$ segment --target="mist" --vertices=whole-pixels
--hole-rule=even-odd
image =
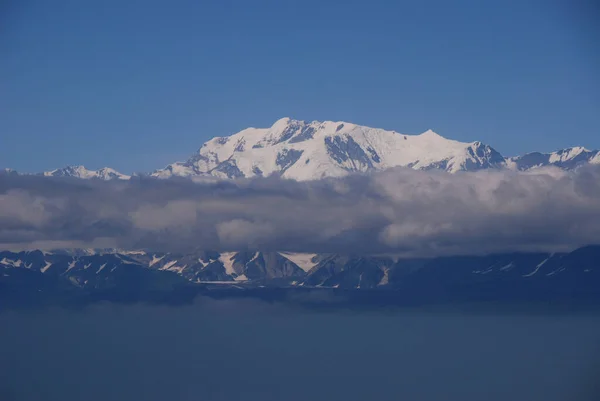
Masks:
[[[417,401],[450,400],[473,401],[592,401],[599,396],[600,316],[577,314],[471,312],[400,309],[383,312],[339,310],[323,312],[255,301],[218,301],[201,299],[193,305],[182,307],[102,304],[78,310],[58,309],[2,312],[0,318],[0,399],[7,401],[136,400],[220,400],[292,401],[309,400],[408,400]]]

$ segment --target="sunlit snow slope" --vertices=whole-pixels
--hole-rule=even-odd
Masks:
[[[251,177],[275,175],[297,180],[314,180],[326,177],[338,177],[353,172],[364,172],[382,170],[393,167],[405,167],[422,170],[437,169],[453,173],[461,171],[473,171],[491,168],[503,168],[523,171],[551,165],[566,170],[571,170],[585,164],[600,164],[600,151],[578,147],[568,148],[549,153],[532,152],[521,156],[505,158],[490,146],[478,142],[466,143],[447,139],[430,130],[418,135],[410,135],[343,122],[320,121],[306,122],[283,117],[269,128],[248,128],[230,136],[212,138],[185,162],[177,162],[155,171],[149,175],[160,178],[166,178],[174,176],[191,177],[205,177],[214,179]],[[116,179],[125,180],[131,177],[107,167],[97,170],[90,170],[82,166],[70,166],[40,174],[47,176],[109,180]],[[4,168],[0,174],[20,174],[13,170]]]
[[[277,121],[272,127],[264,129],[249,128],[228,137],[213,138],[202,146],[199,151],[187,161],[172,164],[163,169],[155,171],[152,175],[158,177],[208,175],[224,178],[250,177],[277,174],[287,178],[299,180],[310,180],[344,175],[350,172],[363,172],[400,166],[418,169],[440,169],[453,172],[503,166],[505,158],[492,148],[479,142],[464,143],[444,138],[430,130],[418,135],[407,135],[385,130],[366,127],[344,122],[306,122],[284,118]]]

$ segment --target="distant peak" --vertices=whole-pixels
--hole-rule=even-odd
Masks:
[[[420,135],[422,136],[436,138],[443,138],[443,137],[435,132],[431,129],[429,129],[421,134]]]
[[[279,119],[272,125],[272,128],[280,127],[289,125],[292,121],[296,121],[288,117],[284,117]]]
[[[584,147],[580,146],[574,146],[576,147],[572,147],[564,149],[565,151],[569,151],[579,153],[586,152],[590,152],[590,150]]]

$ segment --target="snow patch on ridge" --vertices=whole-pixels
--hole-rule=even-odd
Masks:
[[[299,267],[306,272],[310,271],[317,263],[311,260],[318,254],[310,253],[299,253],[283,252],[279,252],[280,256],[281,255],[295,264]]]

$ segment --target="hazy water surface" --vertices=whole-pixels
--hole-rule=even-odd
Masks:
[[[324,313],[244,301],[204,301],[192,306],[180,307],[102,305],[76,311],[59,309],[30,312],[4,312],[0,314],[0,400],[148,400],[255,400],[259,401],[308,400],[421,400],[586,401],[597,400],[600,392],[595,383],[600,382],[600,319],[597,315],[464,313],[403,310],[388,313],[333,311]]]

